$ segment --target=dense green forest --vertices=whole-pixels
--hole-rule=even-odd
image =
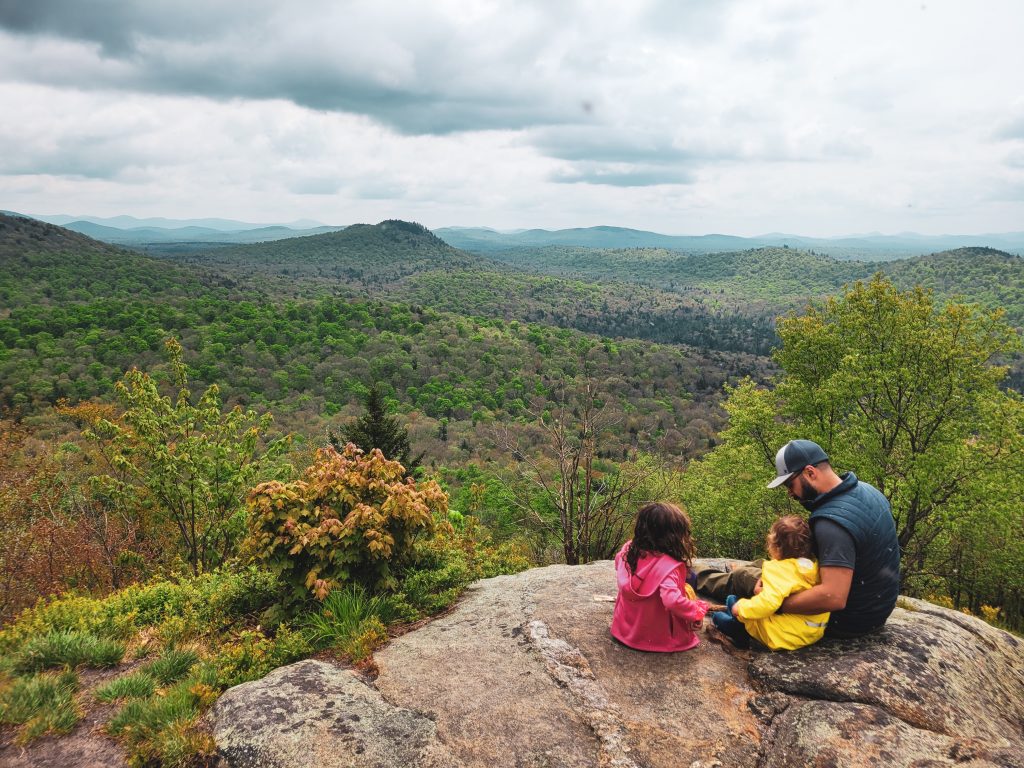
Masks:
[[[326,648],[362,664],[396,627],[444,609],[471,580],[537,564],[609,558],[627,536],[638,504],[657,497],[682,501],[692,512],[700,555],[757,557],[773,516],[794,509],[785,495],[764,490],[776,446],[795,436],[815,437],[842,463],[891,494],[900,534],[906,592],[962,608],[1018,632],[1024,627],[1024,556],[1020,513],[1024,420],[1018,359],[1024,304],[1022,259],[989,249],[965,249],[884,264],[844,261],[786,247],[694,256],[664,250],[547,248],[481,257],[454,249],[417,224],[389,221],[316,236],[151,258],[32,220],[0,216],[0,622],[0,721],[19,725],[23,739],[74,727],[79,678],[60,666],[116,666],[131,649],[145,664],[101,694],[112,700],[131,699],[106,726],[141,763],[181,764],[211,748],[197,724],[220,690]],[[415,462],[343,444],[346,434],[368,449],[374,434],[388,434],[387,449]]]
[[[857,280],[865,280],[877,272],[887,275],[899,287],[905,289],[918,285],[934,290],[939,298],[959,297],[986,306],[1003,308],[1013,325],[1024,326],[1024,259],[989,248],[966,248],[907,259],[890,261],[837,260],[829,256],[790,248],[768,248],[713,254],[685,254],[664,249],[634,249],[606,250],[550,247],[539,249],[521,249],[490,254],[494,259],[532,271],[586,280],[630,282],[656,287],[686,296],[695,294],[726,307],[742,306],[757,307],[773,313],[802,308],[808,299],[832,295]]]
[[[600,281],[552,276],[453,249],[422,227],[401,222],[383,222],[375,227],[357,225],[340,232],[274,243],[165,256],[177,263],[215,268],[249,282],[252,287],[263,290],[270,284],[278,296],[315,297],[327,292],[425,305],[459,314],[534,322],[613,337],[623,336],[721,351],[767,354],[776,341],[772,313],[738,304],[724,304],[704,291],[694,291],[689,297],[630,281]]]
[[[784,313],[803,310],[808,301],[833,295],[848,285],[881,272],[904,290],[920,284],[934,290],[940,299],[955,298],[1005,310],[1010,323],[1024,327],[1024,259],[988,248],[966,248],[909,259],[890,261],[839,260],[822,254],[784,247],[709,254],[689,254],[662,248],[599,249],[562,247],[522,248],[479,256],[455,250],[424,229],[399,222],[383,222],[376,227],[361,225],[327,235],[173,256],[178,263],[216,266],[234,276],[248,275],[265,287],[270,280],[279,294],[315,296],[329,290],[425,305],[457,313],[542,323],[612,337],[628,337],[716,350],[766,355],[778,344],[774,320]],[[1012,381],[1021,383],[1019,370]]]
[[[416,410],[436,432],[443,420],[448,438],[438,447],[441,453],[486,439],[487,424],[498,418],[530,419],[534,399],[547,397],[585,370],[603,380],[629,425],[606,453],[620,452],[629,445],[687,456],[705,449],[722,420],[716,405],[724,381],[763,375],[768,362],[754,355],[599,338],[551,325],[458,314],[428,306],[321,294],[315,297],[279,298],[272,288],[239,285],[231,277],[209,272],[202,276],[150,259],[101,247],[67,249],[62,241],[35,240],[33,252],[5,261],[2,293],[7,309],[0,323],[0,404],[25,411],[66,398],[73,401],[110,395],[115,381],[130,367],[157,368],[164,338],[180,338],[197,385],[219,384],[228,402],[272,408],[284,426],[309,436],[322,435],[328,421],[380,381],[405,410]],[[57,234],[58,228],[38,224],[38,231]]]

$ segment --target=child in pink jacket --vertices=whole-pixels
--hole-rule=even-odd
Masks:
[[[682,651],[695,647],[700,641],[694,629],[699,629],[708,608],[707,604],[694,598],[692,589],[688,590],[687,571],[695,552],[690,520],[682,510],[672,504],[659,502],[646,505],[638,511],[633,539],[625,544],[615,557],[618,591],[610,634],[624,644],[637,650],[665,652]]]

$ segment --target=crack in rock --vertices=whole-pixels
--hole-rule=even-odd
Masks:
[[[626,743],[627,730],[622,723],[616,707],[610,704],[602,687],[595,677],[586,658],[579,649],[560,639],[551,637],[548,626],[542,621],[534,620],[529,623],[529,638],[539,652],[549,673],[558,684],[568,690],[571,696],[572,705],[597,736],[600,742],[602,754],[601,765],[619,768],[641,768],[626,754],[631,750]]]

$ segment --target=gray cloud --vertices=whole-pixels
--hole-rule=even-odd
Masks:
[[[646,166],[640,165],[630,166],[606,165],[590,163],[579,163],[571,170],[553,173],[549,178],[554,182],[566,184],[575,184],[579,183],[620,187],[643,187],[647,186],[688,184],[694,182],[694,176],[684,168],[663,165],[655,166]]]
[[[1024,113],[1007,120],[997,128],[994,134],[995,138],[1003,140],[1024,140]]]
[[[128,176],[145,173],[149,162],[147,153],[132,148],[112,137],[87,136],[79,138],[63,137],[55,146],[29,147],[19,153],[0,153],[0,173],[11,175],[48,175],[110,180],[128,180]]]
[[[649,4],[640,13],[640,22],[651,34],[677,41],[682,40],[703,45],[710,45],[718,41],[725,30],[729,15],[734,8],[741,5],[735,0],[721,0],[711,3],[698,0],[658,0]]]
[[[543,155],[570,162],[570,168],[552,173],[548,178],[559,183],[582,183],[623,187],[635,187],[668,184],[687,184],[693,180],[692,167],[715,158],[714,152],[699,152],[675,145],[671,137],[646,128],[627,129],[592,125],[588,126],[563,126],[537,130],[530,134],[528,141]]]
[[[551,44],[558,31],[545,29],[540,20],[518,33],[530,37],[530,44],[522,45],[513,31],[507,41],[485,46],[475,38],[493,29],[461,29],[451,20],[425,11],[409,12],[403,20],[388,18],[387,9],[375,12],[357,4],[314,3],[302,6],[304,15],[262,2],[195,4],[136,3],[129,0],[104,0],[86,5],[74,0],[40,0],[30,3],[0,0],[0,27],[28,39],[61,38],[100,47],[82,67],[41,67],[29,56],[12,65],[15,75],[26,81],[83,88],[104,88],[227,99],[284,99],[312,109],[364,114],[406,134],[445,134],[468,130],[513,129],[579,119],[579,99],[559,96],[557,83],[545,82],[543,68],[529,57]],[[78,56],[89,57],[88,48]]]
[[[119,56],[134,53],[141,39],[150,38],[203,40],[217,38],[226,29],[243,24],[246,18],[261,15],[275,6],[265,0],[255,0],[237,5],[229,2],[207,3],[185,3],[156,0],[141,3],[136,0],[95,0],[85,3],[74,0],[0,0],[0,26],[16,33],[29,35],[38,34],[96,43],[101,47],[106,55]]]
[[[570,161],[591,161],[633,163],[646,163],[657,162],[676,163],[694,160],[701,154],[673,144],[671,137],[648,129],[638,128],[615,128],[594,125],[546,129],[534,132],[530,143],[547,156]]]
[[[1008,167],[1015,169],[1024,169],[1024,148],[1010,152],[1006,157],[1005,162]]]
[[[289,187],[290,191],[296,194],[307,195],[333,195],[337,193],[342,186],[337,179],[326,177],[308,177],[293,182]]]
[[[585,4],[518,3],[515,9],[491,9],[471,22],[414,5],[384,1],[377,6],[321,1],[301,5],[301,12],[264,0],[213,3],[101,0],[85,5],[75,0],[0,1],[0,27],[22,38],[25,48],[20,55],[0,55],[0,75],[31,82],[75,88],[205,97],[216,101],[282,99],[313,110],[364,115],[404,135],[446,135],[472,131],[536,129],[528,140],[541,155],[571,162],[575,166],[560,179],[621,186],[685,182],[698,154],[676,146],[663,128],[618,129],[608,123],[650,93],[600,101],[600,80],[647,77],[650,54],[624,65],[619,49],[633,54],[627,38],[641,36],[666,44],[708,45],[723,32],[731,4],[659,0],[635,7],[612,4],[599,14]],[[610,23],[622,39],[607,40]],[[48,57],[32,46],[50,46]]]
[[[377,180],[356,185],[352,191],[359,198],[365,200],[390,200],[401,199],[406,196],[407,190],[399,184],[382,180]]]
[[[360,206],[368,220],[392,206],[444,211],[433,222],[524,226],[599,219],[598,205],[612,218],[651,228],[659,214],[676,226],[678,210],[688,209],[709,227],[735,226],[737,209],[755,229],[784,229],[810,210],[821,225],[849,231],[882,227],[907,199],[955,202],[920,204],[913,212],[975,206],[980,180],[1017,176],[1024,120],[1006,72],[1021,71],[1022,50],[1013,39],[1024,12],[1013,0],[995,0],[984,15],[952,0],[929,2],[928,10],[876,0],[854,5],[782,0],[747,3],[698,0],[490,0],[484,3],[417,3],[404,0],[311,0],[289,5],[276,0],[0,0],[0,93],[13,119],[0,122],[0,190],[6,198],[34,194],[51,210],[51,199],[99,201],[102,193],[115,214],[145,186],[154,209],[176,196],[182,208],[235,207],[234,218],[279,220],[289,199],[291,216],[330,219]],[[650,201],[673,200],[672,217]]]

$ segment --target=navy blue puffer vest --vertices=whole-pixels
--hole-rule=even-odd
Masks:
[[[845,632],[865,632],[882,625],[894,608],[899,592],[900,551],[894,521],[889,503],[883,494],[870,484],[860,482],[852,471],[842,476],[842,483],[831,491],[816,498],[811,505],[811,520],[826,518],[838,524],[853,537],[856,547],[856,559],[852,583],[846,606],[842,611],[833,612],[828,628]]]

